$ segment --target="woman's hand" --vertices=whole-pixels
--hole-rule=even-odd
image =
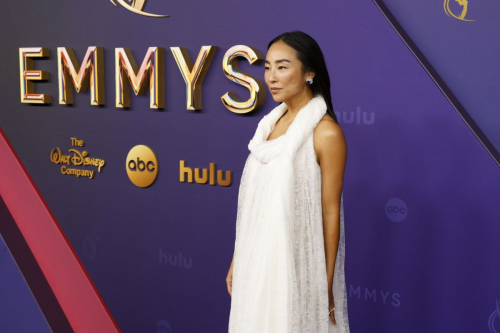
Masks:
[[[233,259],[230,266],[226,279],[226,282],[229,295],[232,297],[232,284],[233,268],[234,260],[234,256],[233,254]]]
[[[334,325],[337,325],[335,317],[335,311],[332,311],[330,314],[330,319]],[[332,297],[330,302],[329,303],[329,310],[331,310],[334,306],[335,308],[335,303],[333,297]]]

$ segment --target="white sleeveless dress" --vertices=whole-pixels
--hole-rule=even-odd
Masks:
[[[263,117],[249,146],[250,153],[246,161],[242,175],[239,190],[233,272],[231,306],[228,329],[230,333],[349,333],[346,290],[344,269],[345,249],[343,192],[340,207],[340,236],[334,273],[333,292],[336,307],[335,314],[337,325],[333,324],[328,315],[328,288],[324,247],[321,195],[321,170],[316,161],[313,138],[313,130],[326,112],[326,104],[321,96],[317,96],[299,111],[285,135],[266,141],[277,121],[287,109],[284,102]]]

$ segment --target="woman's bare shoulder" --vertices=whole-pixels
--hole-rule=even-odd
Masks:
[[[318,123],[314,131],[314,136],[315,142],[322,143],[319,141],[327,141],[326,143],[334,141],[343,140],[344,138],[344,134],[342,129],[339,125],[327,112]]]
[[[339,124],[327,113],[326,113],[318,123],[314,131],[314,144],[317,156],[319,157],[326,150],[336,150],[339,148],[345,147],[345,139],[343,131]]]

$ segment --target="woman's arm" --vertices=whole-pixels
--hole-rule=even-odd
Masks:
[[[231,264],[226,278],[227,289],[230,296],[232,297],[232,280],[234,261],[234,253],[233,251],[233,256]]]
[[[340,205],[345,167],[347,156],[347,148],[344,135],[341,128],[330,116],[321,120],[315,130],[314,140],[319,164],[321,169],[322,181],[321,192],[323,224],[324,240],[329,297],[330,308],[333,307],[333,295],[332,291],[334,271],[340,234]]]

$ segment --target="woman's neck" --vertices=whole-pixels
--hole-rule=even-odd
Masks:
[[[314,97],[312,91],[309,89],[305,89],[304,92],[294,96],[290,100],[284,101],[287,106],[288,112],[287,110],[288,116],[294,118],[302,107],[304,106]]]

